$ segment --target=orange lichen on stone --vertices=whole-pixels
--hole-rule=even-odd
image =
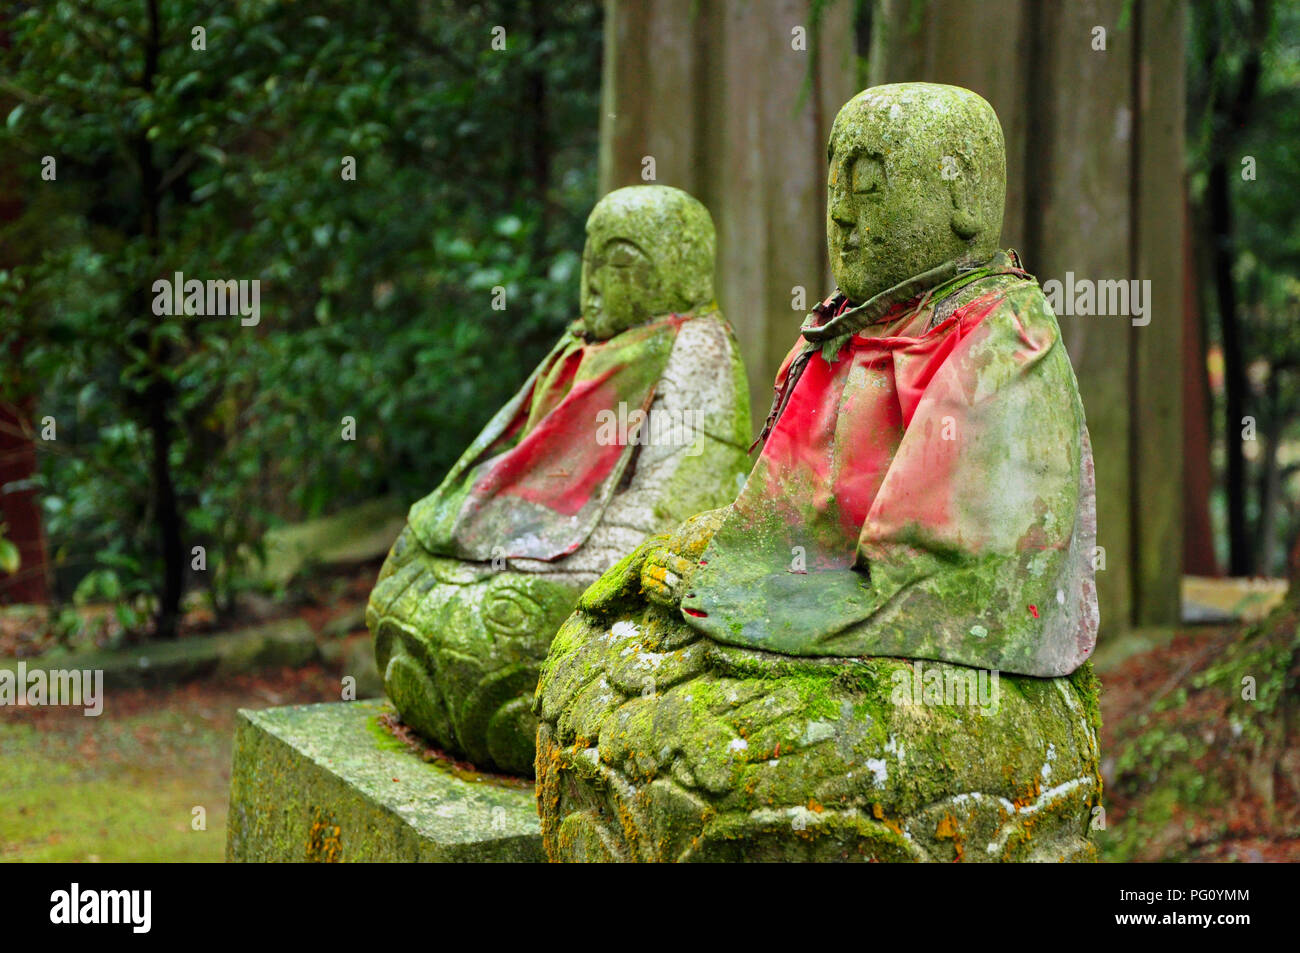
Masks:
[[[339,826],[332,823],[332,818],[326,820],[317,808],[315,820],[309,829],[305,860],[312,862],[336,863],[341,860],[342,849]]]

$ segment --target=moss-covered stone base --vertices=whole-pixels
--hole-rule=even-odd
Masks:
[[[393,709],[376,701],[296,706],[239,713],[234,754],[226,857],[228,861],[362,861],[537,861],[544,860],[532,786],[515,780],[459,772],[444,763],[428,763],[381,727],[378,716]]]
[[[582,591],[582,577],[564,573],[528,574],[430,555],[408,527],[397,539],[382,569],[367,608],[367,622],[374,636],[375,655],[386,693],[400,712],[404,722],[439,747],[486,769],[521,775],[531,772],[537,723],[529,708],[538,668],[553,635]]]
[[[665,544],[658,536],[613,568],[583,596],[576,611],[557,634],[541,673],[535,706],[540,718],[537,758],[538,794],[545,848],[551,860],[702,860],[1059,861],[1094,860],[1092,810],[1100,801],[1097,683],[1088,664],[1066,679],[1000,676],[995,705],[930,697],[937,681],[952,685],[977,673],[959,666],[895,659],[810,659],[719,645],[684,623],[674,610],[644,600],[640,574],[648,549]]]

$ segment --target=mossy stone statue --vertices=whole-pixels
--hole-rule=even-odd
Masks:
[[[589,218],[582,276],[582,313],[514,398],[498,412],[433,493],[417,502],[382,568],[366,612],[386,690],[405,722],[448,753],[486,769],[531,774],[537,725],[530,708],[539,662],[582,590],[647,536],[670,528],[699,510],[732,500],[747,468],[749,413],[744,371],[734,336],[713,301],[715,233],[707,209],[686,193],[660,185],[619,189],[599,201]]]
[[[547,855],[556,860],[1087,860],[1096,857],[1090,837],[1100,793],[1097,686],[1089,664],[1098,621],[1092,562],[1096,526],[1092,463],[1077,385],[1046,298],[1013,253],[997,251],[1005,184],[1002,132],[991,106],[969,90],[927,83],[870,88],[843,107],[831,130],[827,238],[838,289],[810,314],[779,374],[761,456],[732,504],[691,518],[675,534],[650,539],[588,589],[552,644],[537,688],[539,806]]]

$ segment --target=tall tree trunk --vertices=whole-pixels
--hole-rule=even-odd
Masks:
[[[1246,372],[1240,337],[1237,292],[1232,273],[1235,253],[1230,187],[1230,176],[1237,160],[1234,147],[1241,131],[1246,126],[1255,101],[1262,69],[1261,50],[1271,22],[1272,6],[1270,0],[1253,0],[1249,14],[1246,52],[1231,92],[1214,103],[1213,130],[1205,201],[1210,235],[1211,269],[1215,285],[1224,359],[1225,405],[1224,433],[1227,470],[1226,489],[1231,575],[1250,575],[1254,570],[1253,553],[1246,518],[1246,478],[1242,444],[1243,419],[1246,415]],[[1212,76],[1223,53],[1221,43],[1214,43],[1206,52],[1205,70]]]
[[[1266,575],[1271,574],[1273,564],[1272,557],[1275,546],[1277,526],[1276,513],[1280,482],[1278,456],[1283,426],[1279,403],[1279,370],[1275,367],[1267,380],[1264,411],[1263,451],[1260,456],[1258,482],[1259,515],[1256,536],[1256,566],[1259,573]]]
[[[166,384],[156,383],[151,385],[147,396],[148,424],[152,438],[151,473],[156,496],[155,500],[163,574],[159,610],[156,621],[156,637],[173,639],[177,634],[184,575],[184,557],[181,533],[181,518],[169,459],[173,434],[168,412],[171,404],[170,389]]]
[[[5,525],[4,535],[18,547],[20,564],[15,575],[0,573],[0,602],[45,603],[49,598],[48,557],[37,488],[28,482],[38,473],[36,445],[29,429],[34,404],[29,395],[20,393],[17,404],[0,403],[0,519]],[[0,167],[0,224],[15,221],[22,213],[23,203],[18,172],[14,166]],[[0,246],[0,268],[11,268],[19,264],[15,249]],[[7,356],[11,367],[17,367],[25,344],[20,339]],[[0,97],[0,113],[7,115],[14,104],[8,97]],[[0,30],[0,47],[9,48],[10,40],[8,34]],[[15,381],[1,382],[6,389]]]
[[[29,483],[38,471],[35,442],[25,429],[33,408],[33,401],[25,400],[19,404],[0,403],[0,520],[4,525],[3,536],[13,543],[19,551],[19,567],[13,575],[0,571],[0,602],[43,604],[49,600],[47,552],[37,489]],[[21,340],[10,357],[16,362],[21,352]]]
[[[546,254],[552,216],[549,194],[551,174],[551,145],[549,137],[548,103],[544,62],[538,51],[547,37],[547,6],[545,0],[531,0],[528,10],[529,47],[529,63],[525,77],[525,100],[528,104],[529,121],[526,159],[529,177],[534,189],[533,198],[539,209],[539,223],[533,238],[533,252],[535,261],[540,261]]]
[[[1228,520],[1230,573],[1235,576],[1249,575],[1254,569],[1246,518],[1246,485],[1245,462],[1242,450],[1242,430],[1244,426],[1246,379],[1238,324],[1236,290],[1232,272],[1234,248],[1227,162],[1220,154],[1210,166],[1206,192],[1211,241],[1211,253],[1224,362],[1226,480],[1225,484]]]
[[[1202,265],[1196,253],[1193,236],[1197,230],[1187,198],[1187,187],[1185,179],[1183,185],[1185,219],[1190,225],[1184,229],[1183,252],[1184,269],[1183,402],[1184,451],[1183,464],[1184,494],[1183,517],[1184,534],[1183,571],[1191,575],[1218,576],[1221,571],[1215,551],[1209,502],[1214,482],[1211,452],[1212,408],[1206,358],[1204,315],[1199,277]]]
[[[184,578],[182,523],[170,458],[173,436],[173,425],[170,414],[176,393],[165,373],[170,357],[170,348],[159,337],[152,342],[145,342],[151,349],[152,379],[145,389],[143,404],[145,426],[150,433],[152,448],[150,468],[162,570],[158,612],[155,621],[155,636],[161,639],[176,638]],[[160,171],[155,162],[152,146],[143,129],[136,140],[136,154],[140,175],[140,233],[148,242],[150,262],[158,262],[160,227]],[[141,86],[147,92],[153,91],[161,48],[161,35],[158,0],[147,0],[148,28],[145,41]],[[137,276],[138,292],[132,298],[140,308],[149,308],[145,276]]]

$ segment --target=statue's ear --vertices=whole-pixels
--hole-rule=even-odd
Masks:
[[[960,238],[968,241],[979,235],[982,230],[982,226],[974,212],[967,208],[959,208],[954,210],[950,222],[952,230]]]
[[[952,230],[962,241],[968,241],[979,235],[987,224],[982,220],[975,198],[979,191],[974,165],[965,149],[954,149],[942,157],[941,176],[948,184],[953,211],[950,220]]]
[[[715,253],[713,244],[702,236],[685,231],[678,247],[682,279],[676,289],[678,300],[675,310],[682,313],[699,309],[713,301],[715,294],[714,289]]]

